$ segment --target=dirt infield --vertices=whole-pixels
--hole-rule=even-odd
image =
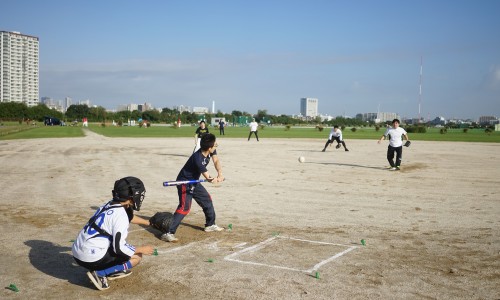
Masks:
[[[98,206],[109,200],[114,180],[126,176],[137,176],[145,182],[147,194],[139,216],[149,217],[158,211],[172,212],[177,205],[176,189],[162,187],[162,181],[173,180],[193,149],[193,139],[107,138],[90,133],[85,138],[0,141],[1,191],[0,224],[2,252],[0,278],[5,288],[14,283],[20,292],[4,288],[0,293],[0,299],[344,299],[458,299],[500,299],[500,144],[429,142],[415,141],[403,151],[403,169],[398,172],[387,171],[386,146],[365,140],[346,140],[349,153],[331,146],[323,153],[324,140],[284,139],[266,139],[263,131],[261,141],[218,137],[218,151],[227,181],[217,186],[206,184],[215,204],[218,225],[226,227],[231,223],[234,230],[217,233],[203,233],[204,215],[195,203],[177,232],[180,243],[170,244],[158,239],[158,231],[133,225],[128,239],[133,245],[151,244],[158,249],[158,256],[147,256],[129,277],[110,282],[112,287],[105,291],[97,291],[85,275],[86,270],[74,264],[71,255],[71,241]],[[298,156],[305,156],[305,163],[298,163]]]

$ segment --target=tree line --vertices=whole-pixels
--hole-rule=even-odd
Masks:
[[[2,102],[0,105],[0,121],[17,121],[21,122],[29,120],[43,122],[44,117],[52,117],[57,118],[69,124],[74,121],[81,122],[83,118],[87,118],[89,122],[95,122],[104,123],[114,121],[117,123],[125,123],[131,120],[143,120],[152,123],[176,124],[179,119],[184,124],[196,124],[202,119],[211,124],[212,118],[225,118],[226,122],[238,124],[241,117],[246,118],[249,123],[253,117],[257,122],[272,125],[308,125],[312,124],[316,125],[321,124],[325,126],[331,126],[335,125],[344,126],[364,126],[368,124],[358,119],[338,117],[329,121],[321,121],[320,116],[309,120],[305,120],[285,115],[274,115],[268,114],[267,110],[258,110],[256,114],[252,114],[244,111],[234,110],[230,113],[224,113],[220,111],[214,114],[198,114],[190,112],[180,112],[174,109],[164,108],[160,111],[156,110],[150,110],[142,112],[137,110],[131,111],[108,112],[105,108],[100,106],[94,107],[90,107],[85,104],[81,105],[70,105],[65,113],[49,108],[44,104],[38,104],[37,106],[29,107],[24,103],[12,102]]]

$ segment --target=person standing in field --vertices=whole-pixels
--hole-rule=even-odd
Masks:
[[[194,139],[195,137],[194,143],[195,141],[195,147],[193,151],[193,153],[199,150],[200,148],[200,143],[201,137],[205,134],[210,132],[206,126],[205,120],[204,122],[203,120],[199,122],[199,126],[196,131],[195,134]]]
[[[257,141],[259,141],[258,134],[258,124],[255,120],[255,118],[253,118],[251,123],[249,124],[250,130],[248,138],[248,142],[250,140],[252,133],[255,134]]]
[[[337,142],[336,149],[339,149],[341,144],[344,147],[345,151],[349,151],[347,148],[342,136],[342,131],[340,130],[338,125],[335,125],[331,130],[327,142],[326,142],[323,150],[321,151],[324,152],[325,152],[327,148],[327,146],[332,144],[334,139]]]
[[[383,136],[378,140],[379,145],[383,139],[389,138],[389,143],[387,153],[387,159],[391,165],[390,170],[395,171],[400,169],[402,158],[403,136],[405,140],[409,141],[407,133],[403,128],[399,127],[400,122],[397,118],[392,121],[392,127],[388,127],[385,132]],[[394,161],[394,155],[396,152],[396,161]]]
[[[220,118],[218,125],[219,123],[219,127],[220,135],[225,135],[224,128],[225,130],[225,123],[222,118],[221,120]]]
[[[178,207],[175,211],[167,232],[161,235],[162,240],[176,243],[179,240],[175,236],[176,231],[181,222],[190,211],[193,198],[202,208],[205,218],[205,223],[204,232],[218,232],[225,229],[215,224],[216,216],[212,198],[211,196],[201,183],[190,183],[177,186],[179,201]],[[202,175],[209,183],[215,183],[224,181],[224,177],[222,174],[222,168],[216,152],[217,145],[215,135],[208,133],[201,136],[201,148],[191,155],[179,173],[176,179],[178,181],[183,181],[198,180]],[[212,177],[209,173],[207,167],[211,159],[217,172],[217,177]]]

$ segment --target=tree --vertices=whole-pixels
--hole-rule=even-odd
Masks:
[[[100,106],[96,107],[91,107],[89,110],[89,120],[99,122],[104,122],[106,118],[107,113],[105,108]]]
[[[239,116],[243,116],[243,113],[242,112],[237,110],[233,110],[231,114],[232,115],[239,117]]]
[[[142,118],[151,122],[156,122],[160,121],[160,113],[156,110],[149,110],[142,113]]]
[[[84,118],[85,117],[89,117],[90,115],[90,111],[89,107],[85,104],[81,105],[73,105],[69,106],[66,112],[66,117],[70,120],[80,120]]]
[[[49,108],[44,104],[39,104],[37,105],[29,108],[29,118],[41,122],[44,120],[44,116],[52,116],[61,119],[64,117],[63,113]]]
[[[5,119],[16,120],[14,119],[22,120],[26,118],[29,118],[29,111],[27,106],[25,103],[15,102],[2,102],[4,103],[0,103],[0,119]]]

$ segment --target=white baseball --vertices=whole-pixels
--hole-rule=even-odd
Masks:
[[[298,160],[299,160],[300,163],[304,163],[305,161],[305,157],[301,156],[300,156]]]

